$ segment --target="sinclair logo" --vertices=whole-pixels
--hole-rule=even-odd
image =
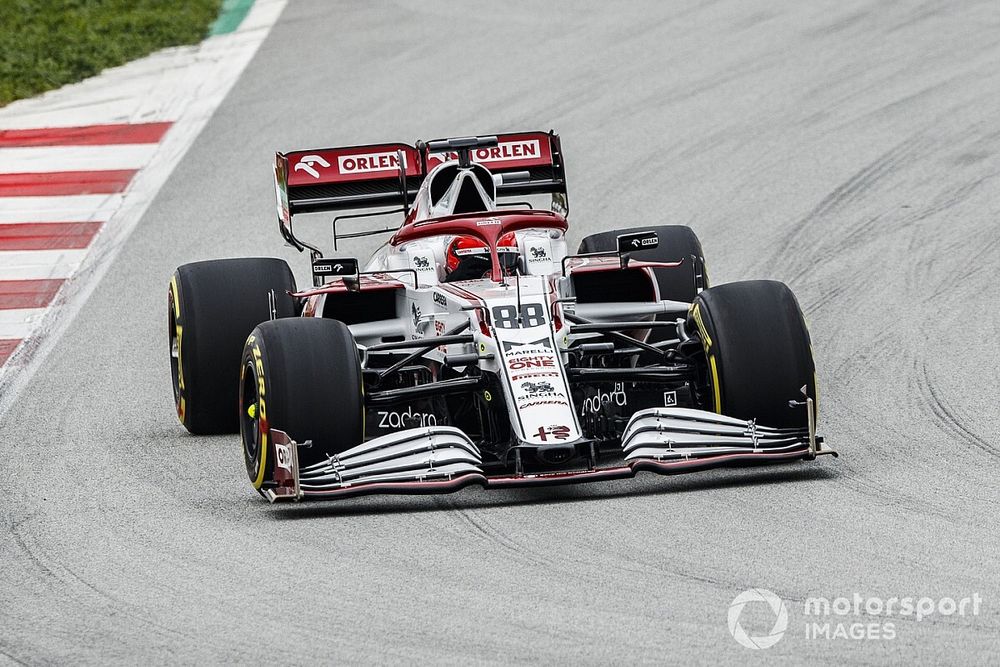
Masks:
[[[385,152],[381,153],[359,154],[338,157],[338,169],[341,174],[349,174],[370,172],[392,170],[397,171],[399,167],[399,159],[396,152]],[[403,166],[406,167],[406,157],[403,153]]]

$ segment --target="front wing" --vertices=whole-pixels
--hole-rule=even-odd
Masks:
[[[451,426],[416,427],[376,438],[313,465],[299,467],[297,450],[312,443],[294,443],[283,431],[271,430],[275,451],[275,487],[263,491],[271,502],[282,500],[331,499],[371,494],[416,494],[449,493],[474,484],[489,488],[578,483],[634,477],[640,470],[669,475],[731,465],[813,460],[820,455],[838,455],[817,436],[812,418],[806,429],[776,429],[701,410],[682,408],[656,408],[635,412],[622,436],[622,462],[613,466],[537,473],[492,475],[485,473],[479,449],[465,433]]]

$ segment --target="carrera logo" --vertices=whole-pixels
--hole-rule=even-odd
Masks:
[[[538,401],[533,401],[520,406],[522,409],[526,409],[532,407],[547,405],[562,405],[564,406],[569,405],[567,401],[563,400],[536,400]]]
[[[293,171],[304,171],[315,179],[320,179],[320,174],[317,167],[329,168],[330,164],[321,156],[311,154],[303,156],[295,166]]]
[[[378,171],[399,170],[399,158],[396,152],[386,152],[382,153],[360,154],[338,157],[338,168],[341,174],[361,173]],[[405,154],[403,154],[403,168],[407,167]]]

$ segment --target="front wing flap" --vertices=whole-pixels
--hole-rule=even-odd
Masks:
[[[622,436],[623,464],[610,467],[511,475],[486,475],[478,447],[459,429],[447,426],[413,428],[372,439],[356,447],[300,469],[297,448],[311,443],[295,443],[283,432],[271,429],[278,464],[275,488],[264,490],[268,500],[298,500],[308,498],[339,498],[375,493],[419,494],[452,492],[474,483],[484,487],[514,487],[573,483],[634,477],[641,470],[670,475],[736,464],[812,460],[823,454],[837,455],[816,434],[812,418],[804,429],[777,429],[701,410],[682,408],[654,408],[634,413]]]

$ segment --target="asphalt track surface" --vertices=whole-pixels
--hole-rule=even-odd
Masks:
[[[1000,466],[998,271],[1000,267],[1000,5],[987,2],[655,2],[638,5],[474,2],[352,3],[295,0],[162,192],[44,368],[27,386],[0,428],[0,655],[30,663],[278,661],[481,662],[710,662],[778,658],[788,662],[874,662],[995,663],[1000,645],[1000,584],[997,477]],[[442,497],[374,497],[305,506],[269,506],[248,485],[236,437],[190,438],[173,416],[165,338],[166,284],[175,265],[196,259],[276,253],[289,259],[304,284],[306,260],[282,247],[273,220],[269,165],[273,150],[551,127],[562,133],[568,158],[573,234],[647,223],[689,223],[703,239],[714,283],[768,276],[791,284],[810,322],[821,382],[821,430],[843,458],[769,469],[721,471],[531,491],[466,491]],[[809,596],[849,596],[983,597],[980,615],[893,618],[893,640],[805,639],[801,604]],[[787,636],[767,652],[744,649],[728,633],[725,614],[735,595],[752,586],[773,590],[790,605]],[[774,616],[748,614],[742,620],[752,635],[768,631]]]

